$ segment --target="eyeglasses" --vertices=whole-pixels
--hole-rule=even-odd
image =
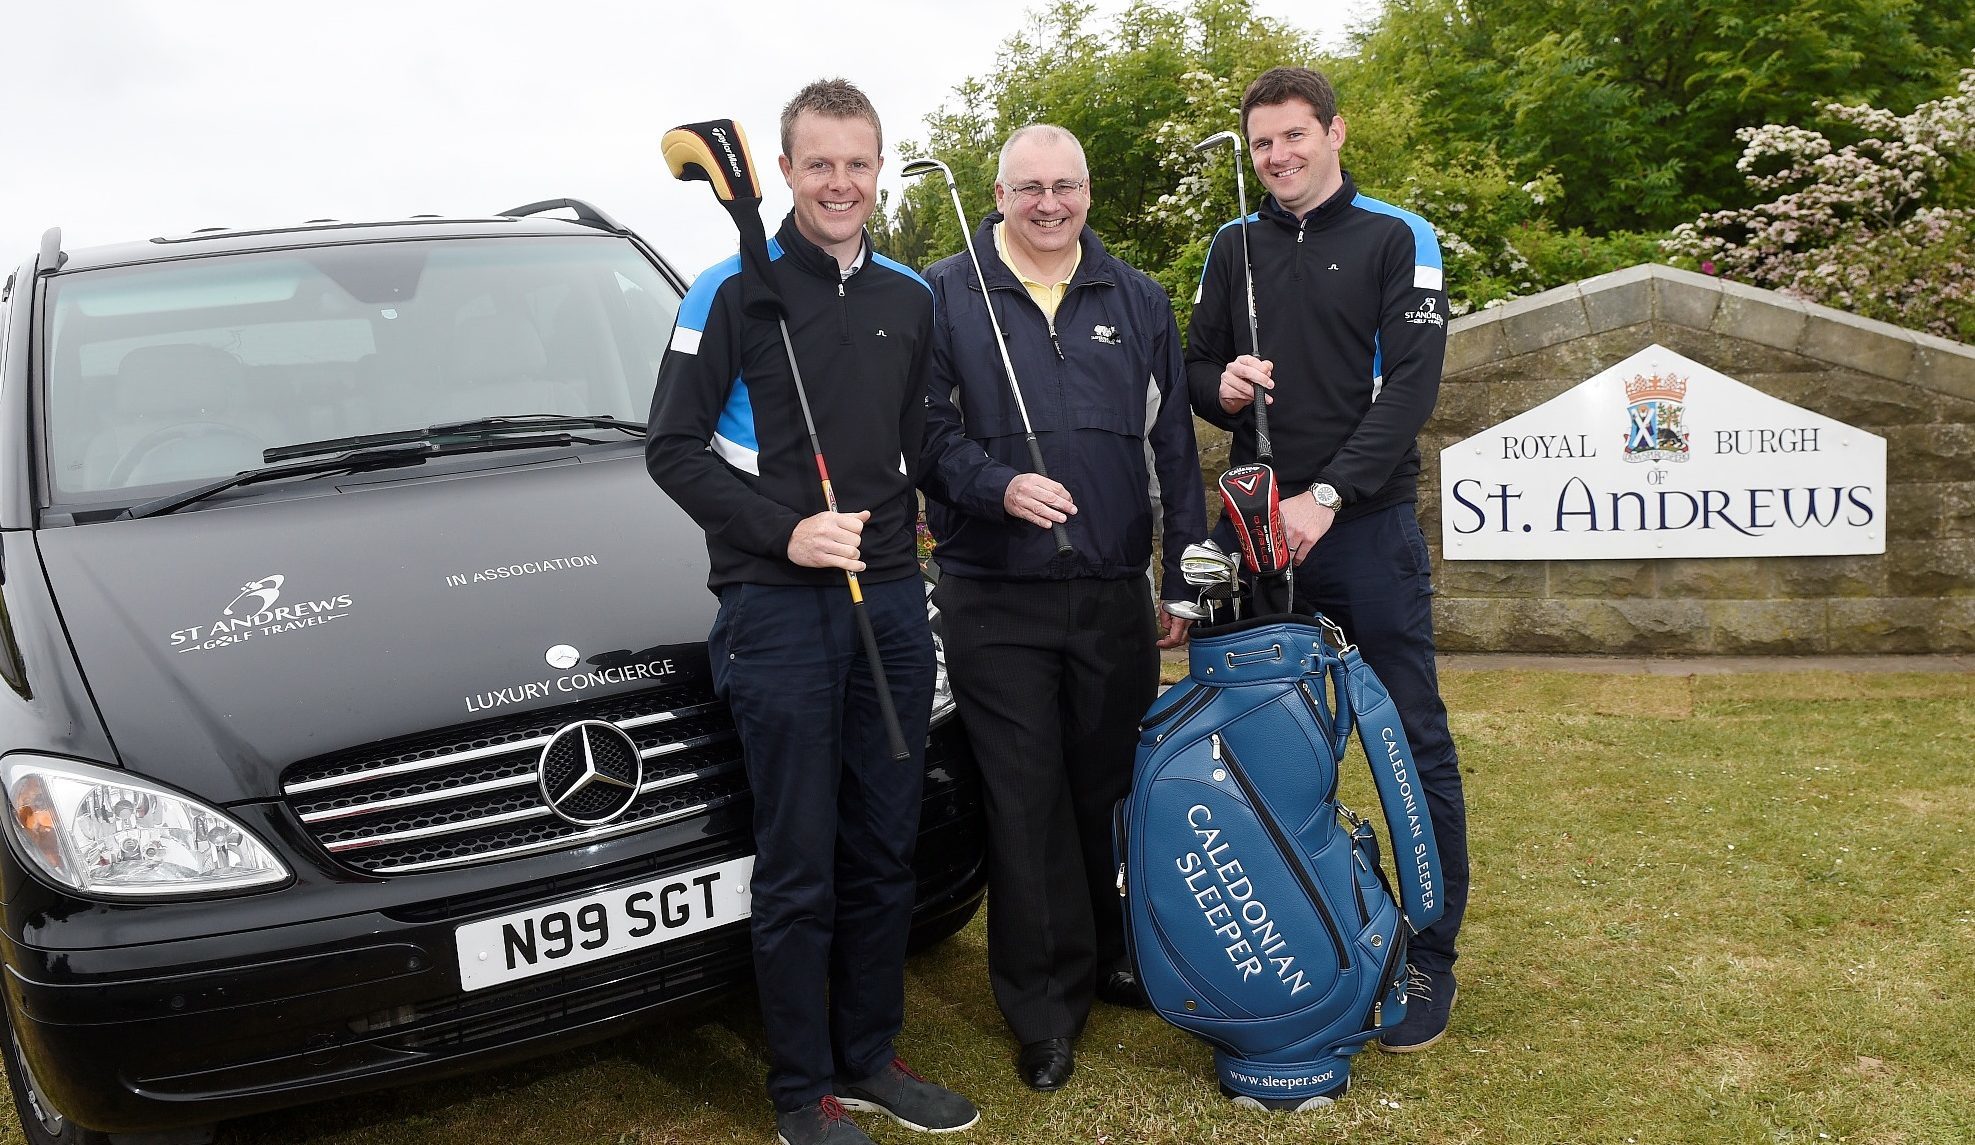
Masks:
[[[1052,192],[1060,200],[1073,199],[1082,196],[1088,184],[1085,180],[1060,180],[1048,185],[1037,182],[1019,184],[1009,188],[1010,192],[1020,200],[1031,202],[1040,200],[1045,194]]]

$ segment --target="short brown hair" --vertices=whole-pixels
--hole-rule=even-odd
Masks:
[[[1326,130],[1337,114],[1336,94],[1330,81],[1321,73],[1307,67],[1273,67],[1248,85],[1241,102],[1241,129],[1245,143],[1250,112],[1256,106],[1273,106],[1297,100],[1309,103],[1319,122]]]
[[[882,152],[882,128],[875,107],[859,88],[842,78],[832,78],[812,82],[796,94],[783,109],[780,120],[780,137],[781,153],[786,156],[791,152],[793,127],[798,116],[804,112],[840,119],[860,118],[869,123],[878,137],[879,148]]]

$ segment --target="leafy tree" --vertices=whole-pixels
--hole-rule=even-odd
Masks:
[[[1594,231],[1662,229],[1705,209],[1737,202],[1743,192],[1732,149],[1723,146],[1737,128],[1802,119],[1821,101],[1911,103],[1941,89],[1975,39],[1975,15],[1966,4],[1944,5],[1912,0],[1389,0],[1379,18],[1356,38],[1354,55],[1337,62],[1339,87],[1357,105],[1411,102],[1417,111],[1417,138],[1431,153],[1455,158],[1493,152],[1524,180],[1554,173],[1563,195],[1544,214],[1557,225]]]
[[[1825,104],[1819,109],[1826,120],[1859,136],[1854,142],[1836,146],[1823,132],[1775,123],[1737,133],[1746,145],[1737,165],[1753,189],[1775,196],[1753,208],[1713,211],[1675,229],[1667,248],[1697,261],[1707,270],[1862,314],[1966,341],[1975,340],[1975,199],[1969,190],[1975,168],[1975,67],[1962,71],[1956,94],[1921,104],[1906,116],[1867,105]]]

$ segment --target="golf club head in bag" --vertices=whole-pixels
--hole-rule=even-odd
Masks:
[[[1287,580],[1292,558],[1280,512],[1279,493],[1273,468],[1267,464],[1253,463],[1232,467],[1218,479],[1226,518],[1233,524],[1245,561],[1255,578],[1255,605],[1258,615],[1288,612],[1290,603]]]

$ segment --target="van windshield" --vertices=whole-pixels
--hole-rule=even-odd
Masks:
[[[189,259],[59,276],[50,286],[51,333],[41,396],[45,456],[56,503],[131,499],[132,492],[218,478],[263,465],[265,449],[481,418],[535,414],[598,416],[644,422],[679,300],[672,286],[632,243],[614,236],[470,238],[354,244]]]

